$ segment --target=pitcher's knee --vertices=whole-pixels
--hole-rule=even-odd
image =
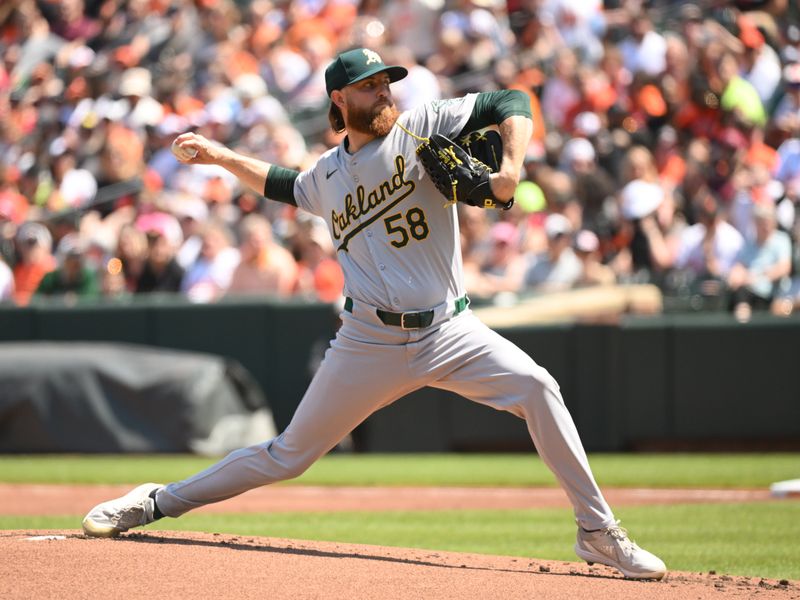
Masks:
[[[286,480],[294,479],[300,476],[307,471],[314,461],[304,460],[295,460],[283,466],[282,476],[281,479]]]
[[[559,405],[563,406],[563,401],[557,381],[543,368],[537,366],[537,369],[525,376],[522,384],[524,391],[520,400],[520,408],[524,416],[541,409],[545,407],[551,407],[554,405]]]
[[[318,458],[318,455],[308,450],[303,450],[288,448],[283,444],[283,440],[280,436],[264,447],[264,451],[268,461],[280,480],[287,480],[296,478],[303,474]]]

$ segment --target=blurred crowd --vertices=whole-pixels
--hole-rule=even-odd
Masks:
[[[499,212],[459,206],[467,290],[473,298],[498,301],[592,285],[651,283],[661,288],[668,310],[730,310],[744,320],[755,310],[787,315],[800,306],[800,9],[790,0],[695,1],[582,0],[5,0],[0,5],[0,300],[23,306],[46,297],[121,300],[147,293],[178,293],[197,303],[250,294],[335,302],[342,294],[343,278],[323,220],[249,192],[222,168],[179,164],[168,148],[176,136],[189,130],[280,166],[303,170],[341,139],[328,127],[324,69],[338,52],[358,45],[374,48],[388,64],[406,65],[410,76],[392,86],[400,110],[431,100],[496,89],[521,89],[530,95],[535,127],[513,209]]]

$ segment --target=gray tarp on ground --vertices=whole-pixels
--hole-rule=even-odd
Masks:
[[[33,342],[0,344],[0,452],[195,452],[218,454],[274,434],[274,425],[263,393],[251,375],[237,362],[213,355],[126,344]]]

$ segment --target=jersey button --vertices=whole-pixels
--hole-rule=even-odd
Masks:
[[[359,181],[359,180],[358,176],[354,176],[353,178],[354,182],[358,183]]]
[[[381,264],[380,263],[379,268],[382,271],[386,269],[385,264]]]
[[[371,230],[370,232],[369,229],[366,233],[367,237],[371,238],[373,234]]]
[[[397,305],[399,305],[399,298],[395,297],[394,299],[393,297],[393,303]]]

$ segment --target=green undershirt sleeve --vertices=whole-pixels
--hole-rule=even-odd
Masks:
[[[530,98],[523,92],[519,90],[501,90],[492,92],[483,92],[478,94],[477,98],[470,117],[462,131],[464,133],[480,129],[492,125],[498,125],[509,117],[519,115],[531,118]]]
[[[272,164],[269,169],[264,188],[264,196],[270,199],[292,205],[297,207],[297,203],[294,196],[294,184],[299,174],[298,171],[281,167]]]

